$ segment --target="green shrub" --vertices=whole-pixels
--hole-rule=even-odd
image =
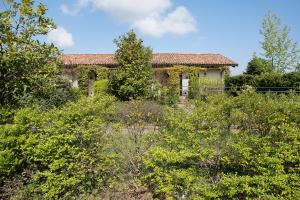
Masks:
[[[224,95],[207,97],[207,101],[197,101],[195,110],[189,114],[182,111],[171,110],[167,113],[159,144],[155,145],[144,157],[143,162],[144,173],[142,177],[143,181],[153,192],[154,197],[161,199],[177,199],[181,198],[194,199],[298,199],[300,194],[299,187],[300,182],[299,169],[299,150],[300,128],[299,124],[300,96],[292,94],[284,95],[257,94],[250,91],[246,91],[237,97],[229,97]]]
[[[272,63],[268,60],[254,56],[248,64],[247,68],[245,73],[247,74],[254,75],[260,75],[266,73],[268,73],[272,71]]]
[[[109,68],[97,65],[81,65],[83,66],[79,66],[73,71],[75,71],[78,77],[78,79],[79,93],[83,96],[87,96],[88,94],[89,77],[89,73],[90,73],[94,72],[96,76],[96,79],[94,87],[94,92],[97,88],[97,85],[102,83],[105,84],[104,82],[108,79],[108,76],[111,69]]]
[[[134,101],[133,101],[122,103],[117,107],[116,115],[118,120],[123,123],[129,125],[139,124],[143,122],[144,123],[157,125],[155,124],[161,124],[164,118],[164,108],[160,105],[155,102],[151,101],[146,101],[136,100]]]
[[[247,85],[252,87],[257,88],[257,91],[262,92],[272,91],[279,92],[286,92],[290,90],[293,90],[299,92],[300,76],[300,72],[293,72],[291,73],[284,74],[276,73],[265,73],[257,76],[255,75],[244,74],[242,75],[231,77],[227,77],[225,80],[225,84],[226,90],[232,93],[235,93],[235,91],[240,91],[243,87]]]
[[[29,107],[33,105],[38,105],[43,109],[48,109],[58,107],[60,107],[69,102],[75,101],[78,100],[79,96],[79,90],[75,88],[70,87],[69,83],[65,80],[59,77],[55,81],[51,87],[51,85],[47,87],[41,88],[42,91],[37,91],[28,93],[23,96],[19,99],[19,105],[23,107]]]
[[[102,79],[104,80],[99,80],[95,81],[94,91],[95,95],[103,95],[107,93],[108,89],[108,80],[106,79]]]
[[[69,103],[59,108],[42,111],[39,106],[18,110],[11,124],[0,125],[0,193],[5,195],[5,188],[13,188],[16,193],[13,197],[17,199],[63,199],[106,198],[123,197],[142,198],[144,193],[148,198],[148,194],[157,199],[295,199],[299,199],[300,191],[299,151],[300,127],[300,96],[293,93],[282,95],[268,94],[258,94],[249,89],[236,96],[219,95],[207,96],[205,101],[195,100],[195,108],[189,112],[148,101],[137,100],[126,102],[118,102],[112,97],[100,92],[91,98],[84,97],[77,102]],[[105,87],[105,81],[97,83],[99,92]]]
[[[174,85],[170,85],[172,86],[166,86],[161,88],[161,92],[160,96],[158,100],[159,102],[165,105],[171,106],[175,106],[178,101],[179,97],[178,92],[176,88],[178,86]]]
[[[216,78],[200,77],[200,78],[197,76],[191,76],[190,81],[189,98],[192,99],[197,99],[205,97],[209,95],[218,94],[222,93],[224,89],[224,82],[222,79]]]
[[[109,187],[110,183],[113,179],[118,168],[114,158],[116,154],[106,150],[110,142],[109,137],[105,131],[105,117],[112,109],[112,105],[114,101],[112,97],[100,95],[93,98],[84,98],[76,103],[71,103],[65,106],[61,109],[57,108],[44,112],[37,108],[25,108],[17,112],[13,124],[2,125],[0,128],[1,133],[0,150],[0,170],[1,179],[6,176],[15,173],[19,174],[25,171],[30,172],[29,178],[24,180],[24,185],[21,189],[23,192],[23,198],[34,198],[41,197],[47,199],[53,199],[78,198],[82,195],[91,193],[105,187]]]
[[[11,123],[13,121],[13,117],[15,112],[15,110],[11,109],[12,108],[0,106],[0,125],[2,124]]]

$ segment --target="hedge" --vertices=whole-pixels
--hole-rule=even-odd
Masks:
[[[298,92],[300,92],[300,72],[293,72],[285,74],[273,73],[268,73],[260,75],[259,76],[246,74],[231,77],[227,77],[225,80],[225,89],[231,93],[234,93],[235,91],[239,91],[246,86],[251,86],[257,89],[256,90],[256,91],[263,92],[267,91],[284,92],[292,90]]]

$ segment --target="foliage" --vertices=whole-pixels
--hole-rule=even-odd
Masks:
[[[168,85],[175,88],[175,91],[179,96],[180,92],[180,77],[182,74],[186,74],[190,77],[198,76],[199,73],[208,70],[205,68],[200,67],[186,66],[179,65],[177,66],[170,67],[156,68],[155,71],[157,73],[164,73],[168,74]]]
[[[248,91],[236,97],[218,96],[208,97],[206,102],[200,101],[196,104],[196,109],[190,114],[172,110],[166,114],[166,120],[162,130],[161,142],[156,145],[144,157],[143,162],[144,174],[143,179],[145,183],[153,193],[155,199],[178,199],[182,198],[189,199],[298,199],[300,194],[299,187],[300,180],[299,173],[299,121],[299,113],[292,111],[300,109],[299,96],[293,95],[274,96],[269,94],[265,96]]]
[[[163,107],[155,102],[151,101],[146,101],[137,100],[133,101],[127,102],[121,104],[117,107],[116,116],[118,120],[127,125],[131,125],[145,123],[145,125],[149,124],[153,124],[156,125],[161,124],[164,118],[164,111]]]
[[[184,66],[178,65],[178,66],[158,68],[155,69],[155,73],[164,73],[168,75],[168,86],[165,86],[160,89],[162,95],[157,99],[164,104],[168,105],[173,106],[177,103],[180,92],[180,76],[183,74],[187,74],[189,77],[190,83],[189,98],[193,99],[198,97],[204,94],[205,95],[212,93],[219,93],[221,89],[224,85],[223,80],[216,79],[203,77],[199,77],[199,73],[207,71],[209,69],[202,67],[188,66]],[[219,70],[224,70],[225,73],[227,73],[228,69],[223,69],[223,68]]]
[[[118,177],[119,179],[112,189],[106,194],[106,198],[113,199],[151,199],[151,192],[140,182],[140,176],[142,175],[141,162],[142,157],[153,145],[157,143],[159,132],[159,126],[164,122],[164,108],[155,102],[139,100],[134,100],[127,102],[119,102],[116,106],[116,111],[114,115],[114,119],[119,125],[121,129],[120,133],[113,133],[111,140],[113,143],[112,148],[118,155],[118,162],[121,168],[121,172]],[[103,194],[99,194],[99,198],[103,199]]]
[[[52,44],[41,43],[37,38],[42,35],[46,35],[51,29],[56,28],[51,19],[46,17],[46,5],[40,4],[34,7],[34,1],[30,0],[16,1],[10,0],[4,3],[9,9],[0,12],[0,85],[0,105],[4,106],[22,106],[21,99],[31,97],[38,101],[44,101],[52,96],[61,81],[58,77],[59,70],[57,57],[59,52],[57,48]],[[59,104],[64,99],[51,99],[49,103]],[[64,87],[58,89],[68,93],[68,89],[64,90]]]
[[[24,94],[24,96],[20,97],[19,100],[20,105],[23,107],[31,106],[35,104],[40,106],[43,108],[49,108],[60,107],[65,104],[71,101],[75,101],[78,99],[79,95],[79,91],[75,88],[70,87],[70,85],[67,80],[64,79],[59,76],[53,79],[53,84],[51,85],[47,85],[47,87],[42,88],[38,91],[35,90],[28,94]]]
[[[174,107],[176,104],[178,100],[179,95],[177,86],[173,84],[174,85],[166,86],[162,87],[160,91],[161,91],[161,94],[158,100],[161,104],[170,106]]]
[[[267,73],[272,71],[272,67],[270,61],[269,61],[265,59],[254,56],[250,62],[249,62],[245,73],[247,74],[254,75],[260,75],[264,73]]]
[[[280,72],[283,72],[297,66],[295,65],[299,62],[300,56],[300,51],[297,45],[297,43],[292,40],[289,36],[290,28],[286,25],[282,27],[280,18],[277,17],[275,13],[269,12],[264,20],[262,24],[262,28],[260,31],[264,38],[264,42],[261,42],[265,57],[271,61],[273,70]]]
[[[0,171],[1,179],[14,173],[23,174],[23,183],[24,185],[19,193],[21,199],[42,197],[47,199],[70,198],[77,198],[85,194],[94,192],[101,188],[109,187],[111,180],[115,177],[118,167],[115,161],[115,154],[109,151],[110,137],[110,133],[106,131],[104,119],[106,115],[113,110],[112,105],[114,101],[112,97],[100,95],[93,98],[84,98],[76,103],[71,103],[65,106],[61,109],[57,108],[44,112],[37,108],[25,108],[17,112],[13,124],[8,124],[0,126],[1,137],[0,146]]]
[[[101,79],[103,80],[98,80],[95,82],[94,93],[97,95],[105,95],[107,93],[108,89],[108,80],[106,79]]]
[[[138,100],[127,102],[118,102],[104,93],[106,81],[97,81],[96,87],[99,92],[92,98],[83,97],[80,101],[47,111],[42,111],[37,107],[20,109],[16,115],[12,124],[0,125],[0,167],[1,181],[12,180],[20,189],[14,197],[19,199],[30,198],[65,199],[82,198],[91,195],[97,198],[130,198],[141,198],[150,194],[153,198],[162,199],[290,199],[299,199],[299,164],[300,102],[299,95],[291,94],[282,95],[258,94],[248,89],[236,97],[221,95],[208,96],[205,101],[195,101],[195,108],[189,112],[147,101]]]
[[[96,80],[100,80],[99,81],[103,80],[108,79],[109,70],[110,70],[109,68],[95,65],[91,65],[93,66],[80,66],[78,67],[74,70],[78,77],[78,81],[79,89],[81,94],[86,96],[88,93],[88,77],[89,73],[93,71],[94,72],[96,73]]]
[[[254,87],[258,91],[264,92],[269,91],[271,91],[286,92],[290,90],[299,91],[300,76],[300,72],[293,72],[285,74],[275,73],[266,73],[258,76],[254,75],[245,74],[232,77],[227,77],[225,80],[225,88],[231,92],[235,93],[234,90],[240,91],[244,86],[250,86]]]
[[[13,121],[14,113],[16,112],[8,107],[0,107],[0,125],[3,124],[10,123]]]
[[[163,86],[159,81],[155,81],[152,88],[152,93],[150,97],[149,95],[149,100],[155,101],[161,104],[162,105],[166,105],[174,107],[176,104],[179,98],[179,94],[178,90],[177,85],[171,85]]]
[[[223,79],[215,78],[201,77],[195,76],[191,76],[190,79],[190,83],[189,98],[192,99],[196,99],[200,97],[203,98],[208,95],[217,94],[219,94],[223,92],[224,88],[224,81]]]
[[[129,31],[126,35],[120,37],[114,41],[118,48],[115,54],[115,58],[119,65],[117,69],[111,72],[109,79],[109,88],[110,92],[120,99],[123,100],[136,99],[140,97],[147,97],[151,92],[151,86],[153,82],[152,77],[152,65],[151,67],[152,50],[148,47],[143,47],[143,41],[137,37],[133,31]]]
[[[98,75],[94,85],[95,96],[91,98],[83,97],[77,102],[66,102],[77,97],[77,91],[71,90],[66,81],[58,77],[57,49],[53,45],[41,44],[36,38],[47,33],[54,26],[51,20],[45,17],[46,8],[42,4],[35,7],[32,0],[16,1],[9,0],[7,4],[11,8],[0,13],[0,85],[0,199],[127,199],[236,199],[300,199],[300,156],[300,95],[291,92],[284,95],[260,94],[254,92],[252,86],[265,93],[271,86],[273,91],[278,87],[300,89],[300,72],[286,73],[268,73],[270,64],[266,60],[256,57],[249,63],[247,74],[225,79],[225,85],[231,88],[244,89],[238,96],[216,95],[206,97],[204,101],[196,100],[193,109],[188,110],[175,108],[180,89],[180,75],[184,73],[190,76],[192,90],[189,97],[198,97],[198,86],[223,87],[224,82],[198,77],[199,73],[208,69],[199,67],[178,66],[154,69],[159,73],[167,73],[169,86],[161,86],[153,81],[150,61],[152,52],[132,31],[115,41],[117,46],[116,59],[120,66],[108,78],[109,68],[94,66],[81,66],[76,69],[81,93],[85,93],[88,86],[87,77],[92,70]],[[279,29],[279,19],[270,14],[263,24],[266,41],[262,44],[268,53],[267,58],[273,58],[277,71],[282,71],[292,64],[290,48],[296,49],[295,45],[288,37],[288,28]],[[270,41],[288,46],[275,51]],[[135,100],[118,102],[114,97],[107,94],[108,90],[122,100]],[[158,101],[136,100],[140,98],[153,99]]]

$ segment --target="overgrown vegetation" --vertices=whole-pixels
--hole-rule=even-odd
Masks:
[[[299,96],[291,95],[284,96],[266,95],[260,95],[248,90],[237,97],[230,97],[222,95],[209,97],[206,101],[197,101],[195,110],[189,114],[179,111],[169,110],[164,124],[161,130],[162,135],[159,143],[145,155],[144,161],[145,173],[143,179],[153,193],[154,197],[161,199],[177,199],[182,198],[195,199],[299,199],[299,167],[299,112],[291,111],[299,108]]]
[[[9,124],[1,125],[0,155],[2,190],[3,198],[11,193],[7,192],[11,186],[15,187],[11,195],[18,199],[29,198],[85,198],[93,196],[100,198],[107,196],[114,198],[141,198],[176,199],[180,198],[195,199],[299,199],[299,174],[300,100],[299,95],[293,94],[284,95],[258,94],[252,91],[245,91],[236,97],[221,95],[208,97],[205,101],[196,101],[195,108],[189,113],[179,109],[143,101],[120,102],[103,92],[92,98],[84,98],[77,102],[43,112],[39,107],[25,108],[17,112],[13,122]]]
[[[95,93],[93,97],[79,96],[61,79],[57,77],[58,69],[57,60],[58,50],[52,45],[42,44],[32,38],[37,35],[46,34],[53,25],[50,19],[44,17],[46,8],[42,4],[35,8],[32,0],[8,1],[9,9],[0,13],[1,62],[0,81],[1,85],[0,124],[0,199],[254,199],[282,199],[289,200],[300,199],[300,95],[295,93],[277,94],[258,94],[251,88],[237,92],[237,96],[221,95],[208,96],[201,100],[195,92],[192,109],[181,109],[176,106],[178,82],[167,88],[154,83],[150,66],[151,50],[143,46],[141,41],[132,31],[115,42],[119,48],[116,57],[121,67],[107,80],[98,79],[94,84]],[[246,76],[254,84],[297,84],[292,87],[299,87],[299,73],[282,74],[268,73],[269,61],[258,59],[250,63]],[[193,78],[201,69],[188,69],[178,66],[168,73],[171,81],[178,80],[180,73],[188,73],[197,87],[199,79]],[[91,70],[101,70],[103,77],[107,76],[107,69],[90,68],[79,68],[84,76]],[[233,86],[247,81],[232,78]],[[15,16],[20,24],[20,29],[16,29],[14,20]],[[222,85],[223,81],[210,83],[214,86]],[[80,84],[86,86],[86,80],[79,78]],[[210,80],[201,79],[208,84]]]

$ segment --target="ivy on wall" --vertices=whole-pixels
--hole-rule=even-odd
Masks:
[[[69,75],[72,73],[74,73],[78,82],[79,90],[82,95],[87,95],[88,91],[88,87],[89,75],[90,72],[95,72],[96,76],[96,81],[99,80],[107,79],[108,77],[109,71],[112,69],[110,68],[97,65],[81,65],[74,68],[62,68],[61,70],[62,74]]]
[[[189,93],[189,97],[190,99],[194,99],[205,96],[209,95],[222,93],[224,89],[224,79],[207,77],[192,77],[191,79],[190,77],[190,82],[189,87],[190,85]]]
[[[82,94],[86,95],[88,91],[88,83],[89,73],[93,71],[96,73],[96,80],[100,80],[107,79],[110,68],[105,67],[96,65],[81,65],[83,66],[79,66],[73,70],[76,72],[79,88]]]
[[[202,77],[199,79],[199,72],[205,72],[209,70],[209,68],[192,66],[177,65],[175,66],[162,66],[158,68],[154,68],[155,74],[167,74],[167,88],[172,89],[175,94],[180,94],[180,76],[183,74],[188,74],[190,81],[190,86],[192,87],[200,84],[210,86],[210,85],[217,86],[223,85],[223,80],[212,80],[209,78]],[[96,74],[96,80],[100,80],[107,79],[109,75],[109,71],[113,69],[111,68],[105,67],[97,65],[82,65],[72,69],[63,70],[66,72],[67,70],[75,72],[78,82],[79,88],[82,94],[87,94],[88,88],[88,81],[89,73],[93,70]],[[216,69],[223,70],[225,77],[228,73],[228,68],[222,67],[217,68],[213,68]],[[210,83],[213,81],[213,84]]]
[[[211,82],[213,82],[218,85],[223,85],[223,80],[218,80],[217,83],[216,82],[211,80],[211,78],[207,78],[203,77],[199,78],[199,73],[202,72],[208,71],[209,68],[204,67],[188,66],[176,65],[178,66],[155,68],[155,72],[158,73],[164,73],[168,74],[168,86],[171,87],[175,88],[178,95],[180,92],[180,75],[184,74],[188,74],[189,78],[192,85],[194,80],[200,81],[199,84],[207,84],[211,85]],[[223,67],[218,67],[220,68],[213,68],[216,69],[223,70],[225,74],[228,74],[228,69]]]

